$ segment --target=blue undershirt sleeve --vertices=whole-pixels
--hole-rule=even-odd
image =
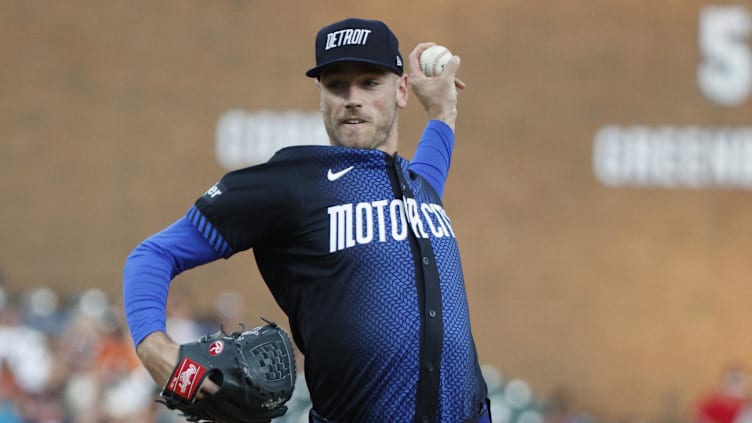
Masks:
[[[146,239],[133,250],[126,260],[123,270],[123,297],[124,311],[134,345],[138,345],[146,336],[153,332],[166,330],[166,308],[169,285],[173,278],[184,271],[215,260],[221,257],[193,224],[184,216],[168,227]]]
[[[440,198],[443,197],[443,192],[448,174],[454,143],[454,133],[450,127],[444,122],[437,120],[430,120],[426,126],[419,142],[412,161],[409,168],[428,181],[428,182],[438,194]]]

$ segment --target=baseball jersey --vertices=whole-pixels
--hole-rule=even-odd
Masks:
[[[392,156],[378,150],[325,146],[297,146],[279,150],[267,163],[230,172],[196,201],[187,216],[219,257],[227,257],[252,248],[258,268],[272,295],[289,318],[292,336],[305,357],[305,372],[313,406],[318,414],[336,422],[404,422],[415,421],[466,422],[476,418],[487,395],[471,331],[461,263],[454,232],[440,197],[444,182],[427,169],[425,160],[412,165],[400,155]],[[444,138],[453,136],[447,126],[434,122]],[[431,142],[418,148],[452,148]],[[451,151],[430,157],[449,157]]]

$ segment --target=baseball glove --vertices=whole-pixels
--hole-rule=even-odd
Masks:
[[[288,335],[274,323],[264,320],[268,323],[250,330],[238,331],[228,335],[223,330],[195,341],[181,345],[178,363],[160,394],[162,398],[161,402],[171,409],[179,409],[189,422],[254,423],[269,422],[273,418],[283,415],[287,410],[285,404],[291,397],[295,385],[296,371],[294,354]],[[220,387],[216,393],[197,398],[200,386],[206,377]]]

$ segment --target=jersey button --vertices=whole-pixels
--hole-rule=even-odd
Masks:
[[[427,266],[428,266],[430,261],[428,257],[423,257],[423,264]]]
[[[429,313],[428,313],[431,318],[435,318],[437,314],[435,310],[430,310]]]

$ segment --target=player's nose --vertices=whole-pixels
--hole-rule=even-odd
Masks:
[[[347,90],[344,97],[345,107],[349,109],[354,108],[361,108],[363,103],[362,98],[362,94],[358,88],[358,87],[351,85]]]
[[[354,101],[347,101],[345,104],[345,108],[348,110],[353,110],[360,109],[362,106],[362,104],[358,102]]]

